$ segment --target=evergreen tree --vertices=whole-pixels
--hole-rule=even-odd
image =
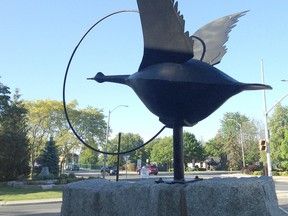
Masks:
[[[9,87],[5,86],[0,82],[0,165],[0,181],[5,181],[14,180],[20,177],[27,177],[29,173],[29,152],[28,145],[27,132],[26,115],[27,111],[20,100],[20,96],[17,89],[12,102],[9,95],[10,94]]]
[[[40,154],[39,163],[40,163],[42,167],[48,167],[50,173],[54,175],[54,176],[58,176],[59,172],[59,158],[57,149],[53,140],[53,137],[50,137],[50,141],[47,142],[45,147],[43,150],[41,156]]]
[[[4,85],[0,82],[0,108],[1,114],[4,109],[5,111],[5,109],[8,105],[9,104],[10,96],[9,96],[11,92],[9,91],[9,87],[8,87]]]

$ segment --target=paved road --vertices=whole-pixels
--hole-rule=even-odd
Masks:
[[[274,179],[276,188],[276,192],[278,200],[278,203],[281,209],[288,215],[288,178],[284,179],[279,177]]]
[[[3,206],[0,206],[0,215],[3,216],[60,216],[61,207],[62,203],[60,202],[55,202],[37,203],[19,204]]]
[[[43,201],[45,203],[33,203],[19,204],[15,203],[12,205],[0,205],[0,215],[7,216],[7,215],[12,216],[29,216],[27,215],[34,216],[59,216],[61,209],[61,201],[57,200],[52,202]],[[288,177],[274,177],[276,187],[276,191],[280,208],[288,215]],[[201,172],[197,173],[193,173],[187,174],[186,173],[185,178],[189,178],[193,179],[196,175],[200,177],[206,179],[216,177],[226,178],[227,177],[237,177],[242,176],[236,173],[220,172],[215,173],[215,172]],[[132,180],[136,181],[141,179],[141,177],[135,173],[128,173],[126,177],[125,171],[119,175],[119,181]],[[77,175],[82,176],[99,176],[100,173],[97,171],[83,170],[77,173]],[[169,178],[173,179],[173,173],[162,173],[156,176],[150,176],[149,178],[159,179],[159,177],[165,178]],[[106,179],[115,179],[115,176],[107,176]]]

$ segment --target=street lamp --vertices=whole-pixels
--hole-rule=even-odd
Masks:
[[[240,143],[242,150],[242,157],[243,169],[245,166],[245,160],[244,147],[243,138],[242,129],[242,125],[240,123],[233,119],[226,119],[232,121],[233,121],[239,126],[240,132]]]
[[[270,138],[270,134],[268,124],[268,113],[278,104],[287,96],[288,96],[288,92],[278,101],[268,110],[267,111],[266,98],[265,90],[263,88],[263,96],[264,112],[265,128],[265,132],[266,148],[267,166],[268,176],[272,176],[272,166],[270,152],[271,154],[270,147],[270,141],[269,143]],[[264,73],[263,60],[261,60],[261,68],[262,80],[262,84],[264,84]],[[281,81],[285,82],[288,80],[283,79]]]
[[[113,109],[110,111],[109,109],[107,122],[106,135],[105,151],[106,152],[107,152],[108,142],[109,134],[110,120],[110,116],[113,111],[120,107],[129,107],[126,105],[119,105],[117,106]],[[107,154],[104,154],[103,172],[103,178],[105,178],[106,172],[106,168]]]

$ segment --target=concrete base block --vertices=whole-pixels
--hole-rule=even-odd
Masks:
[[[284,213],[279,209],[273,179],[270,177],[261,177],[259,178],[216,178],[184,184],[168,184],[164,183],[156,184],[152,179],[135,182],[112,182],[108,180],[98,179],[85,180],[67,185],[63,192],[63,201],[61,211],[61,216],[83,216],[87,215],[112,216],[188,216],[271,216],[280,216]]]

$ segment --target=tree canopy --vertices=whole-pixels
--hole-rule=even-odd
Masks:
[[[65,157],[72,151],[80,150],[83,146],[70,129],[63,111],[63,105],[61,101],[49,100],[38,100],[36,101],[25,101],[25,106],[28,111],[28,124],[30,129],[28,134],[30,139],[31,157],[32,161],[36,159],[40,154],[50,136],[53,136],[59,150],[60,156]],[[79,110],[77,101],[72,101],[66,105],[71,122],[78,135],[87,143],[97,149],[99,145],[104,145],[106,125],[102,111],[95,108],[89,107]]]
[[[125,134],[121,134],[120,152],[121,151],[122,152],[131,150],[141,145],[143,145],[144,141],[143,140],[140,136],[139,134],[127,133],[123,133]],[[129,153],[129,160],[135,162],[145,154],[145,152],[144,148],[142,148],[140,149]],[[109,152],[117,152],[118,146],[118,136],[116,136],[116,137],[109,141],[108,144],[108,148],[107,148]],[[108,158],[109,164],[116,164],[117,162],[117,156],[109,155]],[[125,162],[122,155],[122,157],[120,157],[120,163],[121,165],[125,164]]]
[[[281,106],[281,104],[278,104],[275,108],[275,109],[272,115],[269,119],[270,136],[271,157],[273,164],[278,164],[287,169],[288,169],[288,106]]]
[[[0,165],[0,181],[5,181],[14,180],[20,177],[27,177],[29,173],[29,154],[27,134],[27,121],[26,117],[27,111],[24,107],[17,89],[14,95],[13,100],[11,100],[10,95],[9,87],[6,86],[0,83]]]
[[[150,157],[150,161],[153,162],[157,162],[158,164],[167,165],[170,163],[173,158],[173,141],[172,136],[167,137],[159,138],[158,138],[151,142],[152,148]]]
[[[184,150],[184,162],[187,168],[187,164],[192,162],[192,160],[195,160],[197,162],[205,160],[204,149],[200,141],[197,140],[194,134],[188,132],[184,132],[183,136]]]
[[[263,134],[263,128],[256,120],[251,120],[246,116],[237,112],[226,112],[221,121],[221,125],[219,130],[215,137],[207,142],[204,147],[207,155],[212,156],[216,156],[220,157],[222,161],[228,161],[228,165],[229,169],[238,170],[243,167],[243,156],[244,158],[245,167],[248,164],[257,162],[259,161],[259,157],[258,142],[261,137],[261,134]]]

